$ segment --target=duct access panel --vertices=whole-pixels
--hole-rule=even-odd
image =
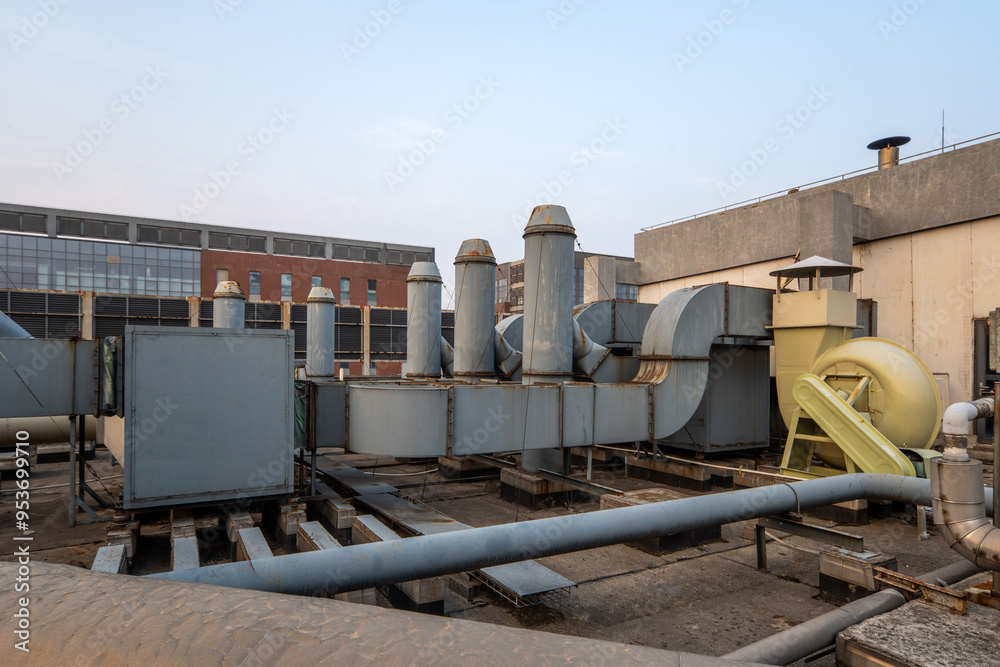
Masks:
[[[293,490],[294,405],[293,388],[294,339],[292,331],[128,326],[121,357],[123,382],[123,417],[104,417],[106,446],[124,467],[124,509],[139,509],[249,499],[288,494]]]

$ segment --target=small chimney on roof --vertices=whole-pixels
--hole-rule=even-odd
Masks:
[[[898,165],[899,159],[899,152],[898,147],[904,145],[910,141],[910,137],[904,136],[893,136],[874,141],[868,144],[867,148],[873,150],[878,150],[878,169],[881,170]]]

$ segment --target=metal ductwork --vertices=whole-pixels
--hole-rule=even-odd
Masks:
[[[986,493],[983,484],[983,465],[981,461],[969,458],[967,448],[968,423],[975,418],[993,416],[993,399],[982,399],[971,403],[961,403],[949,406],[943,426],[947,448],[943,456],[932,460],[930,466],[934,521],[949,546],[978,567],[1000,573],[1000,526],[995,525],[987,517]]]
[[[0,338],[33,338],[31,335],[5,313],[0,312]]]
[[[318,286],[312,288],[307,298],[307,342],[306,375],[313,377],[330,377],[336,375],[335,340],[336,301],[333,292],[330,288]]]
[[[921,505],[930,505],[929,480],[888,475],[852,474],[581,514],[562,516],[414,537],[396,541],[358,545],[333,550],[304,553],[155,574],[151,577],[277,592],[311,594],[321,590],[328,594],[453,573],[682,532],[859,499],[900,501]]]
[[[909,143],[911,137],[903,136],[893,136],[874,141],[868,144],[867,148],[871,150],[878,150],[878,169],[883,170],[898,165],[899,161],[899,146]]]
[[[488,378],[495,376],[495,307],[496,261],[489,243],[482,239],[470,239],[463,242],[455,259],[455,322],[454,375],[459,377]]]
[[[493,334],[493,352],[496,374],[503,379],[519,380],[519,378],[514,376],[520,371],[522,360],[522,356],[521,352],[512,346],[498,329],[494,329]]]
[[[415,262],[412,266],[407,278],[407,358],[404,370],[404,377],[416,379],[439,379],[441,375],[441,297],[442,281],[437,265],[433,262]]]
[[[213,295],[213,328],[232,329],[243,329],[245,325],[245,305],[246,297],[237,281],[221,281],[217,286]]]
[[[444,377],[451,378],[454,376],[455,355],[455,350],[442,335],[440,338],[441,362],[441,372]]]

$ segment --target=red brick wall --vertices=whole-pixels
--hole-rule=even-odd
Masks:
[[[311,288],[311,276],[322,276],[322,286],[331,288],[340,303],[340,278],[351,278],[351,305],[367,305],[367,279],[377,280],[377,306],[406,307],[406,277],[409,271],[407,266],[373,264],[367,263],[214,250],[201,250],[201,273],[202,297],[211,298],[216,287],[216,269],[229,269],[229,279],[239,282],[245,293],[249,295],[249,271],[261,272],[261,301],[280,301],[280,274],[292,273],[292,302],[304,303]]]

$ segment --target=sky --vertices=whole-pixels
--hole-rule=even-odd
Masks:
[[[995,39],[1000,4],[933,0],[810,2],[719,0],[700,2],[568,0],[494,2],[409,0],[265,2],[261,0],[158,1],[8,0],[0,6],[0,201],[434,247],[446,284],[453,275],[452,259],[465,238],[486,238],[501,262],[523,257],[522,229],[534,204],[566,205],[584,251],[631,256],[639,229],[876,164],[869,142],[890,135],[912,136],[901,157],[941,147],[943,110],[946,145],[1000,131],[1000,71]]]

